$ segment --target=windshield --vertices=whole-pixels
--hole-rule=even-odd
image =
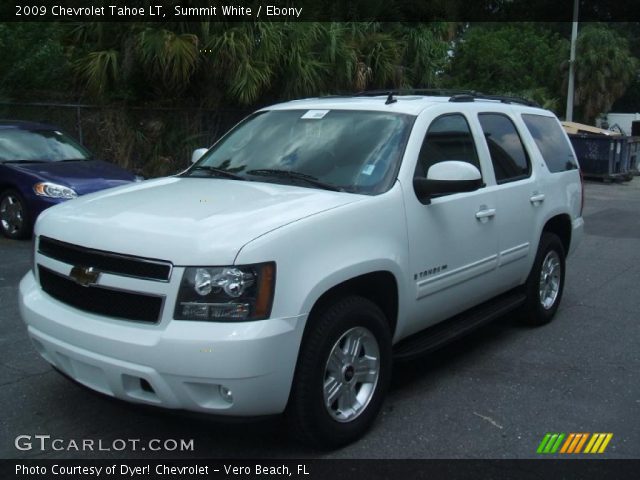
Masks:
[[[190,176],[206,176],[215,169],[233,173],[243,179],[294,183],[313,188],[334,186],[336,190],[372,194],[380,193],[387,190],[395,179],[400,159],[407,141],[413,120],[412,116],[394,113],[363,111],[324,110],[285,110],[260,112],[245,120],[208,151],[185,175]]]
[[[90,153],[83,147],[62,132],[53,130],[26,130],[25,129],[0,129],[0,162],[23,161],[51,162],[71,160],[86,160],[91,157]]]

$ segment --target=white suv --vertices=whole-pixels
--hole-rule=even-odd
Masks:
[[[392,359],[418,355],[517,307],[523,318],[537,325],[551,321],[562,296],[566,255],[579,244],[583,233],[581,180],[574,151],[554,114],[511,98],[470,95],[377,94],[298,100],[262,109],[244,120],[198,159],[182,174],[90,194],[47,210],[37,221],[33,270],[20,283],[20,309],[35,347],[56,369],[89,388],[128,401],[222,415],[249,416],[283,413],[298,435],[309,443],[332,448],[352,441],[364,433],[379,412],[390,379]]]

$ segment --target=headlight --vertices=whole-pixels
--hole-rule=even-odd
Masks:
[[[266,319],[270,315],[275,283],[275,262],[243,266],[215,267],[189,267],[185,269],[179,291],[174,314],[175,320],[193,320],[226,322],[233,321],[249,321]]]
[[[47,197],[53,198],[57,198],[72,199],[77,197],[77,193],[72,189],[68,187],[61,185],[49,182],[40,182],[33,186],[34,191],[37,195]]]

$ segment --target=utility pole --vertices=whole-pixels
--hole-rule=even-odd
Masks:
[[[576,43],[578,27],[578,4],[579,0],[574,0],[573,16],[571,40],[569,68],[568,88],[566,109],[566,113],[565,117],[566,121],[573,121],[574,90],[575,74],[575,63]]]

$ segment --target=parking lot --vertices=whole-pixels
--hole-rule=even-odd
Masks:
[[[31,243],[0,239],[0,434],[0,458],[149,458],[153,457],[282,458],[535,458],[538,445],[547,432],[613,432],[613,437],[602,458],[640,458],[640,294],[640,177],[631,182],[619,184],[586,183],[585,237],[577,253],[569,259],[564,298],[554,323],[537,329],[520,326],[508,316],[431,355],[413,361],[394,365],[393,383],[383,411],[372,431],[361,441],[332,453],[319,453],[303,448],[289,440],[279,418],[250,422],[222,422],[203,417],[139,407],[100,396],[65,379],[36,354],[29,341],[17,307],[17,283],[30,267]],[[193,440],[193,451],[111,450],[80,452],[73,450],[17,450],[13,442],[18,435],[44,435],[66,440],[92,439],[109,447],[116,439],[139,439],[142,446],[153,440]]]

